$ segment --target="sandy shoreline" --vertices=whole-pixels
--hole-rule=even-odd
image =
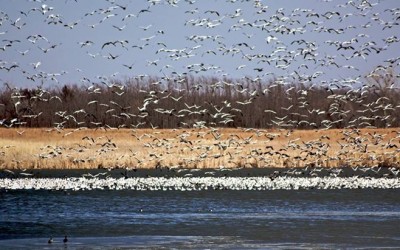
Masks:
[[[319,130],[298,130],[234,129],[221,128],[197,129],[124,129],[98,130],[81,128],[76,130],[70,129],[59,131],[53,129],[37,128],[0,128],[0,169],[143,169],[158,169],[162,168],[175,169],[187,168],[191,169],[246,168],[294,168],[315,167],[354,167],[359,166],[380,167],[396,167],[400,165],[400,130],[396,128],[380,129],[341,129]]]

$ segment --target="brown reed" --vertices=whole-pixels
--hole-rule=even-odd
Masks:
[[[279,130],[230,128],[204,129],[88,129],[84,128],[59,130],[39,128],[0,128],[0,169],[61,169],[134,168],[225,168],[302,167],[312,166],[325,167],[362,166],[400,166],[400,150],[399,129],[341,129],[319,130]]]

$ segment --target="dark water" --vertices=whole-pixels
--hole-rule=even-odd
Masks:
[[[166,192],[134,191],[87,191],[66,193],[61,191],[0,191],[0,249],[27,248],[59,248],[65,245],[61,242],[65,234],[70,238],[66,248],[145,248],[149,247],[160,248],[308,248],[386,247],[400,248],[400,190],[311,190],[289,191],[212,191],[189,192],[171,191]],[[46,244],[50,236],[55,239],[52,245]]]
[[[368,167],[354,169],[350,167],[330,168],[294,168],[292,169],[267,167],[269,168],[249,168],[227,169],[195,169],[196,171],[192,169],[170,169],[166,168],[152,169],[115,169],[111,170],[97,169],[89,169],[85,170],[79,169],[31,169],[26,171],[16,170],[9,172],[0,170],[0,178],[27,178],[26,174],[34,178],[52,178],[75,177],[81,177],[84,175],[95,175],[99,178],[114,177],[114,178],[127,177],[183,177],[188,174],[194,177],[205,177],[207,172],[213,172],[213,177],[256,177],[261,176],[280,177],[308,177],[317,176],[322,177],[334,175],[338,177],[353,177],[351,176],[378,178],[382,177],[389,178],[396,178],[400,177],[398,174],[393,174],[400,168],[393,168],[393,171],[385,167],[374,168]],[[100,173],[107,173],[104,175],[97,175]],[[319,169],[318,172],[314,170]]]

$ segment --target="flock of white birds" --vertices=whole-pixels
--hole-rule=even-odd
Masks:
[[[170,178],[160,177],[134,178],[104,178],[106,179],[80,177],[81,178],[55,178],[53,179],[43,178],[0,179],[0,189],[13,190],[61,190],[70,191],[93,190],[120,190],[155,191],[191,191],[214,190],[288,190],[311,189],[360,189],[364,188],[373,189],[396,189],[400,188],[400,178],[364,178],[356,177],[315,177],[311,178],[299,177],[278,177],[273,179],[268,177],[188,177],[184,178],[174,177]]]
[[[178,81],[186,74],[210,75],[219,77],[248,78],[254,81],[276,79],[277,84],[285,84],[289,82],[308,83],[320,83],[328,87],[363,84],[363,79],[397,67],[400,61],[396,52],[399,48],[398,39],[400,11],[395,1],[350,0],[346,1],[317,0],[304,2],[285,2],[279,3],[257,0],[224,0],[211,2],[186,0],[150,0],[144,1],[108,0],[98,1],[94,4],[81,1],[26,0],[4,6],[0,14],[0,52],[2,56],[0,63],[0,79],[11,86],[44,87],[53,85],[75,83],[87,86],[102,82],[109,83],[110,79],[136,77],[141,79],[151,76],[162,75],[164,83],[172,78]]]
[[[398,91],[397,80],[400,76],[396,72],[400,63],[398,35],[399,31],[400,8],[391,0],[355,0],[343,1],[321,0],[304,3],[307,7],[291,8],[292,3],[282,6],[268,1],[254,0],[199,1],[191,0],[162,0],[132,1],[107,0],[88,3],[81,0],[52,1],[40,0],[29,0],[10,3],[0,11],[0,79],[11,91],[16,110],[25,96],[18,95],[21,86],[40,89],[72,83],[80,84],[95,95],[104,90],[95,86],[99,84],[107,89],[118,90],[112,103],[123,108],[123,103],[118,103],[118,97],[125,94],[123,85],[115,84],[115,79],[133,78],[141,80],[155,76],[162,76],[153,84],[162,89],[171,81],[184,85],[187,75],[243,78],[255,84],[273,79],[275,83],[267,88],[294,83],[324,87],[329,91],[346,88],[362,96],[365,90],[372,88],[370,80],[391,74],[395,77],[388,86],[377,86],[386,91]],[[256,190],[312,188],[400,188],[398,178],[349,178],[329,177],[302,178],[278,177],[273,180],[267,177],[241,178],[166,178],[90,179],[84,178],[50,179],[29,178],[23,179],[0,179],[0,189],[66,189],[71,190],[92,189],[183,190],[224,189],[239,190],[245,189]],[[383,110],[393,112],[400,108],[378,95],[374,103]],[[140,115],[146,113],[149,103],[156,104],[156,96],[137,107]],[[238,89],[252,97],[239,105],[247,105],[254,99],[249,89]],[[188,111],[200,110],[202,103],[192,109],[188,107]],[[348,96],[331,95],[341,101]],[[216,82],[217,87],[234,83]],[[63,117],[75,117],[75,112]],[[169,113],[160,106],[159,111]],[[217,111],[219,103],[213,105]],[[272,109],[265,113],[275,113]],[[173,99],[179,101],[180,95]],[[61,101],[60,97],[53,97]]]

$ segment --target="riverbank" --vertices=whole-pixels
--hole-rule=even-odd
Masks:
[[[83,128],[59,130],[40,128],[0,128],[0,169],[140,169],[167,168],[171,169],[190,168],[271,168],[334,167],[354,167],[358,166],[379,167],[396,167],[400,165],[400,130],[396,128],[382,129],[341,129],[319,130],[301,130],[233,129],[220,128],[214,129],[121,129],[96,130]]]

